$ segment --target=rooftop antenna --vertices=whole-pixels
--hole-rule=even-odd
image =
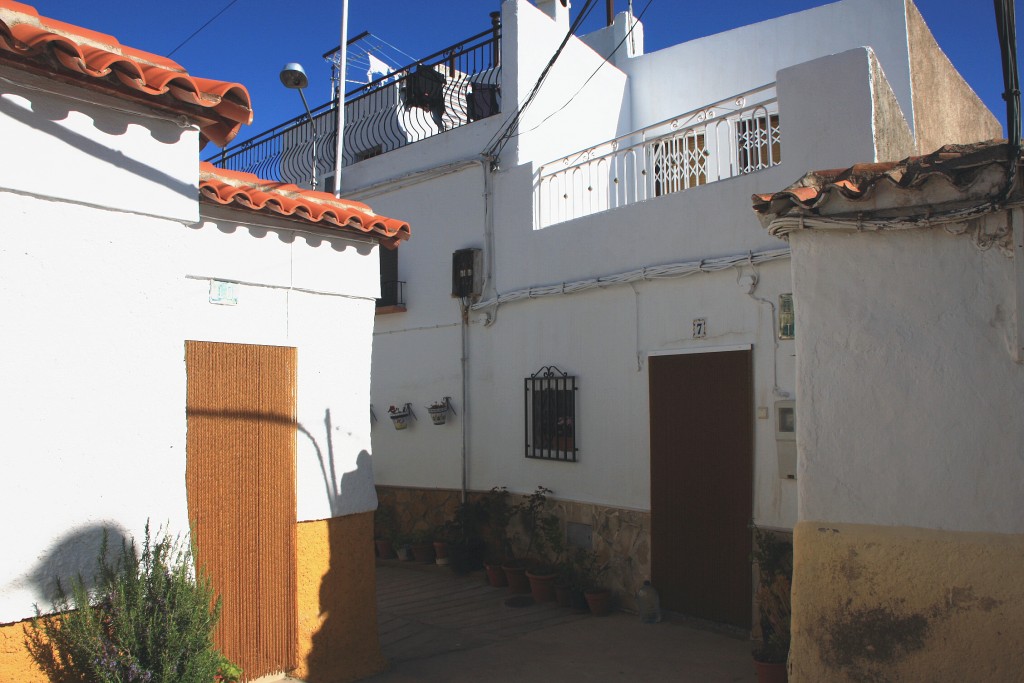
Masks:
[[[314,122],[303,91],[308,85],[308,78],[301,64],[294,62],[285,64],[280,73],[280,79],[285,88],[298,90],[311,125],[312,137],[312,153],[311,188],[314,192],[317,188],[317,171],[318,159],[316,141],[317,136]]]

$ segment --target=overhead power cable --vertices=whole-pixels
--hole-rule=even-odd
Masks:
[[[513,136],[523,115],[535,99],[539,90],[556,61],[571,38],[596,5],[596,0],[587,0],[580,13],[570,27],[562,41],[542,71],[531,91],[523,103],[513,115],[509,117],[505,126],[500,129],[491,139],[492,143],[485,152],[484,156],[493,159],[497,158],[506,144]]]
[[[176,47],[167,54],[168,59],[170,57],[218,18],[239,0],[230,0],[230,2],[225,6],[210,19],[192,33]]]

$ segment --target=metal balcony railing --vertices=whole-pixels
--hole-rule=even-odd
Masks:
[[[381,308],[397,306],[401,307],[405,307],[405,300],[404,293],[405,281],[399,281],[387,281],[381,282],[381,297],[376,300],[376,307]]]
[[[492,28],[346,93],[345,98],[345,138],[343,165],[349,165],[495,114],[500,113],[500,23],[496,12],[492,16]],[[312,109],[313,121],[302,115],[242,142],[230,146],[206,159],[218,167],[254,173],[262,178],[306,185],[310,179],[313,162],[313,140],[316,136],[317,178],[323,178],[333,172],[336,154],[337,98]]]
[[[543,227],[627,205],[776,165],[781,161],[778,107],[773,83],[711,105],[658,123],[545,164],[539,170],[536,183],[535,204],[538,226]]]

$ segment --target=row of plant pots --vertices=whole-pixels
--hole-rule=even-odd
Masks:
[[[530,594],[535,603],[557,602],[561,607],[568,607],[580,612],[588,611],[595,616],[608,616],[611,612],[611,591],[605,588],[595,587],[584,589],[566,580],[561,580],[558,572],[550,569],[540,569],[535,572],[528,569],[523,563],[513,562],[509,563],[484,563],[488,584],[497,588],[507,587],[511,594]]]

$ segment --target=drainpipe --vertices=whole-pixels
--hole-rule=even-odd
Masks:
[[[462,410],[461,429],[462,445],[461,460],[462,464],[461,483],[461,502],[465,503],[467,499],[468,477],[468,432],[467,427],[469,411],[468,402],[468,350],[469,298],[461,300],[461,381],[462,387],[461,402]]]
[[[342,0],[342,7],[340,35],[339,75],[336,135],[336,156],[334,172],[334,197],[341,198],[341,173],[344,142],[344,113],[347,64],[347,34],[348,12],[348,0]]]

